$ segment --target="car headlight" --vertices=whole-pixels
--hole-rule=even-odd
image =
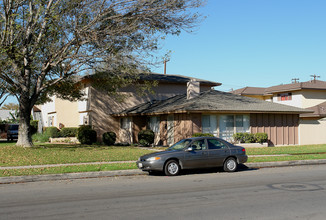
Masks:
[[[149,162],[158,160],[162,159],[159,157],[151,157],[145,160],[148,161],[149,161]]]

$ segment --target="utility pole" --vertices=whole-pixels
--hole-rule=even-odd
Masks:
[[[299,82],[299,78],[295,78],[291,79],[292,81],[292,83],[298,83]]]
[[[163,60],[164,66],[164,74],[166,74],[166,63],[170,61],[170,59],[165,59]]]
[[[314,78],[313,80],[315,83],[316,79],[316,78],[320,78],[320,76],[318,76],[315,74],[313,75],[311,75],[309,76]]]

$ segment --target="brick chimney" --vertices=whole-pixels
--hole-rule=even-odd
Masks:
[[[200,82],[197,81],[193,79],[187,83],[187,99],[191,99],[198,96],[200,92]]]

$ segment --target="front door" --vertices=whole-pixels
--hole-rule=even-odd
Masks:
[[[184,168],[203,168],[208,166],[208,162],[207,164],[208,158],[208,152],[206,144],[204,139],[200,140],[197,140],[191,143],[189,146],[191,146],[193,150],[191,151],[187,151],[186,150],[183,164]]]

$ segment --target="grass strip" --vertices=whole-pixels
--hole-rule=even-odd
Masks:
[[[257,157],[252,157],[248,158],[248,163],[259,162],[272,162],[283,161],[287,161],[306,160],[311,160],[322,159],[326,159],[326,154],[300,154],[302,155],[298,155],[280,156],[275,156]]]
[[[65,166],[58,167],[36,168],[20,169],[4,170],[0,170],[0,177],[17,176],[39,175],[50,174],[76,173],[81,172],[88,172],[105,171],[120,170],[137,169],[137,167],[135,163],[119,163],[115,164],[111,164],[93,165],[87,165]]]
[[[246,148],[246,151],[248,155],[265,155],[292,154],[309,154],[322,153],[326,152],[326,145],[324,144],[322,145],[311,145],[291,146],[273,147],[269,147],[249,148],[251,147]]]

